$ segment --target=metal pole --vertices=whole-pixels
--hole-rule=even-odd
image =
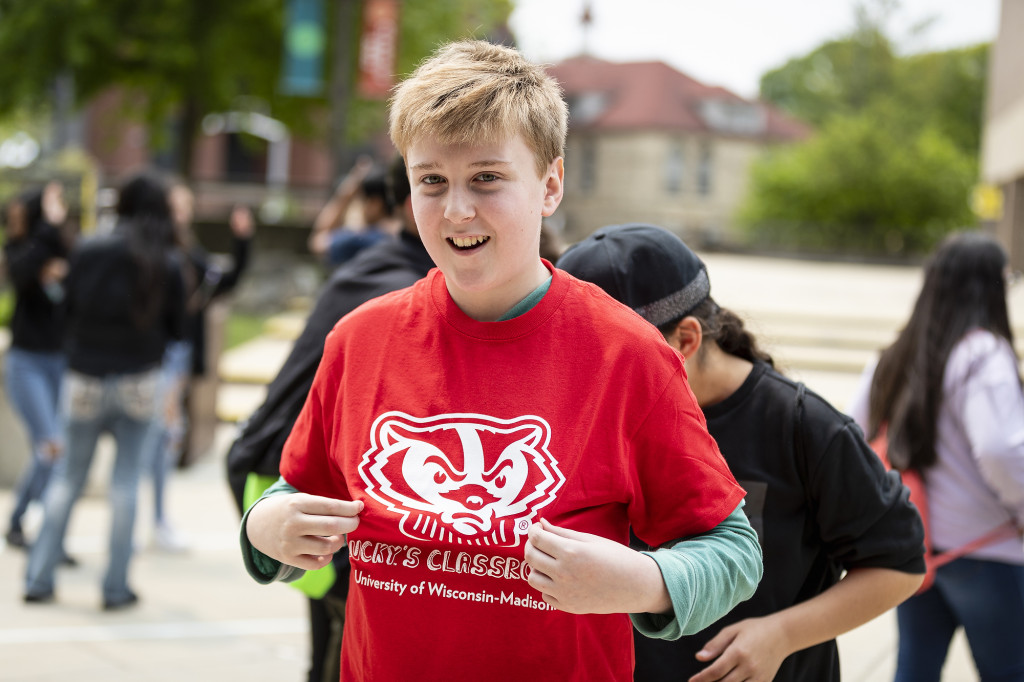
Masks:
[[[357,6],[358,0],[336,0],[335,11],[332,71],[330,89],[331,124],[330,129],[330,144],[334,175],[335,179],[339,178],[347,171],[350,160],[346,142],[347,116],[352,90],[352,79],[354,44],[358,36],[356,22],[358,17]]]

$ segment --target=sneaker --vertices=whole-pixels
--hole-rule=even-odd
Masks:
[[[54,592],[52,590],[48,592],[36,593],[25,593],[23,597],[24,602],[28,604],[45,604],[52,603],[55,598]]]
[[[104,599],[103,606],[103,611],[114,611],[129,608],[137,604],[139,600],[138,595],[129,589],[126,595],[113,600]]]
[[[9,547],[13,547],[23,549],[28,549],[29,545],[21,529],[10,529],[5,536],[6,543]]]
[[[154,528],[153,543],[154,547],[161,551],[172,553],[181,553],[189,550],[189,544],[182,535],[169,525],[165,523],[161,523]]]

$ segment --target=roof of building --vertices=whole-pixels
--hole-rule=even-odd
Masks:
[[[810,134],[810,128],[765,102],[747,100],[724,88],[704,84],[662,62],[616,63],[582,55],[549,67],[549,72],[562,86],[570,106],[570,127],[594,130],[624,130],[653,129],[701,132],[783,141],[803,139]]]

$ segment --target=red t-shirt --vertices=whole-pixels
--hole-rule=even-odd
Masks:
[[[281,475],[301,492],[365,502],[358,529],[348,536],[352,569],[342,654],[342,680],[632,680],[631,624],[625,614],[577,616],[554,610],[528,585],[523,557],[527,528],[539,519],[627,543],[629,528],[652,545],[708,531],[735,509],[743,495],[719,453],[685,379],[682,360],[646,322],[596,288],[555,269],[549,291],[532,310],[508,322],[480,322],[465,316],[448,295],[442,273],[436,269],[414,286],[373,300],[342,319],[330,335],[310,396],[284,448]]]

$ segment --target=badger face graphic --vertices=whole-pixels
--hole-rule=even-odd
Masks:
[[[538,510],[550,503],[565,480],[547,449],[550,434],[548,424],[540,417],[528,416],[507,420],[472,414],[452,414],[420,419],[398,412],[387,412],[376,419],[372,428],[371,446],[360,462],[359,471],[370,495],[400,516],[400,532],[414,539],[439,539],[459,543],[512,547],[518,545]]]

